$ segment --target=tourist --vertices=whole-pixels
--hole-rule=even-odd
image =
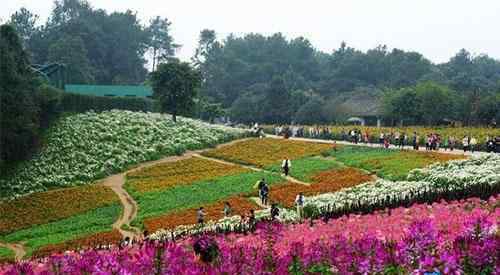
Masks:
[[[443,146],[445,151],[447,151],[449,147],[449,138],[444,137],[446,138],[444,138]]]
[[[403,138],[400,145],[400,146],[403,150],[404,148],[408,143],[408,135],[405,133],[403,133]]]
[[[273,221],[277,218],[279,217],[279,208],[278,208],[276,203],[273,203],[271,206],[270,213],[271,217],[271,221],[272,219]]]
[[[287,158],[285,158],[282,163],[282,167],[284,175],[287,176],[289,175],[289,171],[291,167],[291,161]]]
[[[467,150],[469,145],[469,138],[467,136],[464,136],[463,140],[462,138],[462,143],[464,154]]]
[[[369,136],[368,131],[365,131],[364,134],[364,141],[367,145],[369,142]]]
[[[488,136],[486,138],[486,144],[487,152],[494,152],[495,150],[495,144],[493,139]]]
[[[476,138],[472,137],[470,139],[469,145],[471,153],[474,153],[475,147],[477,145],[477,141]]]
[[[269,188],[267,184],[265,182],[260,191],[261,202],[264,206],[268,204]]]
[[[197,220],[198,224],[203,225],[204,223],[204,221],[206,213],[204,211],[204,207],[200,207],[197,212]]]
[[[304,196],[302,192],[301,192],[296,196],[295,203],[297,210],[297,214],[299,218],[299,220],[302,220],[303,218],[303,214],[304,200]]]
[[[398,148],[400,144],[400,135],[399,131],[397,131],[394,136],[395,144]]]
[[[382,132],[380,133],[379,142],[382,147],[384,147],[385,137],[384,133]]]
[[[262,190],[264,186],[266,183],[265,184],[265,179],[263,178],[257,183],[257,187],[259,194],[259,199],[260,197],[262,204],[264,200],[262,196]]]
[[[449,136],[449,142],[448,140],[449,146],[450,151],[453,151],[455,146],[456,141],[454,137],[455,136],[451,136],[450,138]]]
[[[248,224],[250,228],[251,231],[253,232],[256,228],[256,221],[255,212],[252,208],[248,216]]]
[[[413,137],[413,149],[418,151],[419,150],[418,145],[418,138],[419,138],[416,132],[414,132]]]
[[[386,138],[385,137],[383,145],[385,149],[388,149],[389,147],[389,140],[390,139]]]
[[[223,211],[224,217],[230,217],[232,213],[232,210],[229,202],[225,201]]]

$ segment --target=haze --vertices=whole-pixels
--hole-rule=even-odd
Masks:
[[[213,1],[197,1],[191,0],[175,1],[89,0],[94,7],[104,9],[109,12],[129,9],[136,11],[144,24],[152,17],[157,15],[168,18],[172,23],[172,33],[176,42],[184,45],[177,53],[181,59],[187,60],[193,55],[200,30],[207,28],[216,30],[219,38],[223,38],[230,33],[241,34],[252,32],[267,34],[281,32],[290,38],[300,36],[308,38],[317,49],[328,52],[340,45],[341,41],[346,41],[349,46],[364,50],[383,44],[393,48],[418,51],[434,62],[445,62],[461,48],[465,48],[474,54],[486,53],[495,58],[500,58],[500,37],[498,31],[500,20],[500,1],[429,0],[409,1],[388,0],[380,1],[266,1],[262,0],[248,1],[221,0]],[[7,0],[0,11],[0,18],[5,22],[10,15],[22,6],[41,16],[41,22],[45,21],[53,7],[53,0]]]

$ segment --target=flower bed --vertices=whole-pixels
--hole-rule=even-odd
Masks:
[[[160,229],[174,229],[181,225],[189,225],[197,223],[196,213],[198,208],[193,208],[157,217],[149,218],[144,221],[144,228],[150,232],[155,232]],[[206,214],[206,221],[215,220],[220,220],[223,216],[224,202],[226,201],[230,203],[233,215],[246,215],[252,209],[256,210],[261,209],[247,198],[235,196],[222,201],[203,206]]]
[[[491,199],[488,204],[474,200],[463,202],[440,203],[430,206],[418,205],[408,209],[393,210],[394,218],[381,214],[345,217],[345,220],[331,221],[326,224],[286,226],[268,223],[261,224],[255,235],[240,235],[226,236],[220,235],[195,237],[179,243],[153,243],[122,249],[92,250],[47,258],[39,262],[28,262],[0,267],[0,272],[15,274],[21,270],[28,274],[38,274],[58,268],[62,273],[80,274],[84,271],[88,273],[143,274],[327,274],[423,274],[427,272],[438,274],[493,274],[500,269],[500,256],[497,252],[500,245],[497,221],[500,214],[492,205],[497,205],[498,197]],[[379,218],[385,220],[389,218],[389,223],[380,222]],[[358,233],[365,227],[369,232]],[[397,226],[399,234],[392,235]],[[446,223],[450,223],[452,227],[446,228]],[[193,250],[192,246],[197,244],[197,248]]]
[[[311,157],[307,157],[293,160],[293,166],[290,170],[290,176],[304,182],[311,182],[314,175],[320,172],[340,168],[344,166],[341,163],[331,158],[326,158],[318,156]],[[282,172],[281,163],[280,163],[265,167],[265,170],[280,173]]]
[[[393,150],[388,150],[380,148],[375,148],[356,146],[344,146],[343,148],[331,153],[337,160],[349,166],[355,167],[375,172],[380,177],[391,180],[404,180],[410,171],[417,168],[421,168],[437,162],[441,163],[453,160],[467,158],[463,155],[444,154],[432,152],[403,151]]]
[[[93,185],[62,189],[51,191],[31,194],[14,200],[0,202],[0,235],[2,235],[36,225],[44,224],[66,218],[89,211],[90,210],[109,205],[119,200],[115,193],[109,188],[99,185]]]
[[[169,115],[114,110],[98,113],[90,112],[64,117],[48,132],[46,145],[37,156],[26,162],[11,175],[7,176],[0,180],[0,197],[12,197],[34,192],[45,191],[49,188],[56,187],[70,186],[90,183],[95,180],[124,170],[131,165],[159,158],[163,156],[181,154],[187,149],[197,149],[204,148],[240,137],[247,133],[243,130],[207,124],[191,119],[181,118],[175,124]]]
[[[369,212],[376,209],[406,205],[416,202],[432,202],[442,198],[449,199],[456,199],[474,196],[487,196],[498,193],[500,189],[500,155],[494,154],[484,154],[465,160],[457,160],[442,164],[435,164],[428,168],[411,171],[408,181],[397,181],[379,180],[372,184],[362,184],[333,193],[322,194],[314,197],[306,198],[305,204],[319,208],[322,212],[345,213],[356,211]]]
[[[161,164],[150,167],[126,174],[131,188],[142,193],[146,192],[157,191],[178,185],[187,184],[202,180],[207,180],[222,176],[236,174],[248,171],[249,170],[235,165],[228,165],[217,162],[194,157],[192,158]]]
[[[277,186],[270,189],[270,197],[271,201],[276,202],[285,207],[293,207],[297,193],[303,192],[305,196],[312,196],[324,193],[335,192],[341,189],[358,185],[364,182],[374,180],[371,176],[365,174],[354,168],[344,168],[344,169],[325,171],[312,176],[313,184],[309,186],[292,183]]]
[[[266,166],[274,164],[282,160],[286,157],[290,159],[295,159],[313,155],[317,155],[332,148],[330,145],[317,143],[297,141],[282,139],[265,138],[263,139],[252,139],[235,144],[204,152],[203,155],[239,163],[257,166],[263,168]]]
[[[142,193],[137,192],[126,184],[127,190],[134,198],[138,204],[138,213],[133,225],[140,225],[145,219],[157,216],[169,214],[178,211],[194,208],[224,200],[233,196],[251,193],[254,189],[255,182],[266,177],[266,181],[272,185],[281,183],[284,180],[278,175],[265,172],[247,172],[238,174],[219,177],[213,179],[194,182],[188,185],[180,185],[159,191]]]
[[[69,250],[75,250],[77,251],[83,249],[96,248],[101,246],[114,245],[119,243],[122,238],[122,236],[118,230],[114,229],[114,230],[105,232],[101,232],[82,237],[75,239],[69,240],[62,243],[54,244],[50,244],[39,248],[33,252],[32,257],[39,258],[49,256],[56,253],[62,253]]]
[[[0,236],[0,242],[15,243],[22,242],[27,248],[29,257],[32,250],[36,250],[41,247],[51,244],[56,244],[71,240],[77,237],[102,232],[109,231],[113,223],[117,220],[121,213],[122,208],[118,201],[110,205],[90,210],[86,212],[63,219],[45,224],[37,225]]]

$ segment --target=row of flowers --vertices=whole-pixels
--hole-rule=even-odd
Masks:
[[[495,154],[481,154],[465,160],[457,160],[446,163],[436,164],[424,169],[415,169],[410,174],[407,181],[392,181],[380,179],[375,182],[363,183],[331,193],[326,193],[305,198],[305,211],[308,216],[325,216],[335,217],[355,212],[369,213],[377,209],[393,208],[403,205],[410,205],[416,202],[432,202],[442,199],[458,199],[476,196],[487,196],[498,193],[500,186],[500,156]],[[245,230],[249,226],[243,222],[240,216],[211,222],[203,227],[197,225],[183,226],[168,230],[159,230],[152,238],[159,239],[177,237],[201,232],[224,231],[238,231]],[[288,222],[295,222],[299,220],[295,211],[280,208],[280,220]],[[269,218],[269,210],[256,211],[257,219]],[[289,198],[283,201],[286,206],[290,206]]]
[[[312,155],[317,155],[331,148],[331,146],[327,144],[315,143],[300,141],[283,139],[266,138],[264,139],[253,139],[245,141],[229,146],[225,146],[217,149],[204,152],[203,155],[226,160],[233,162],[256,166],[263,168],[269,165],[275,164],[285,158],[294,159]]]
[[[86,184],[103,177],[124,170],[131,165],[160,158],[161,156],[181,154],[188,149],[197,149],[204,148],[240,137],[248,133],[243,130],[207,124],[199,121],[185,118],[180,118],[177,123],[173,122],[170,116],[161,114],[113,110],[100,113],[91,112],[63,117],[49,132],[46,139],[46,145],[37,156],[26,162],[11,175],[0,180],[0,197],[13,197],[34,192],[44,191],[50,188]]]
[[[241,173],[248,170],[240,166],[226,164],[217,162],[195,157],[161,164],[128,173],[127,174],[128,183],[135,190],[142,193],[156,191],[184,184],[189,184],[198,181],[212,179],[217,177]]]
[[[0,235],[5,234],[36,225],[45,224],[87,212],[94,209],[107,206],[120,200],[118,197],[110,188],[100,185],[87,185],[71,188],[67,188],[30,194],[10,201],[0,201]]]
[[[500,270],[500,256],[498,252],[500,241],[497,222],[500,215],[497,196],[487,201],[476,199],[448,203],[444,202],[431,205],[416,205],[409,208],[399,208],[392,211],[367,215],[352,215],[325,223],[317,222],[312,226],[307,224],[285,225],[278,223],[259,223],[254,234],[236,235],[203,234],[177,242],[148,242],[121,249],[115,247],[107,250],[91,250],[56,255],[36,261],[19,263],[0,267],[0,273],[11,274],[411,274],[497,274]]]

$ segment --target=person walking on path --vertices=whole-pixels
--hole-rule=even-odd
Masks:
[[[265,180],[263,177],[257,184],[257,188],[259,193],[259,197],[262,203],[263,203],[264,199],[262,195],[263,193],[262,191],[264,186],[266,183],[265,184]]]
[[[200,207],[197,212],[197,220],[198,224],[203,225],[204,225],[204,221],[206,213],[204,211],[204,207]]]
[[[232,210],[229,202],[226,201],[224,204],[224,208],[223,211],[224,217],[230,217],[232,213]]]
[[[287,158],[285,158],[282,163],[283,174],[284,173],[286,177],[287,175],[288,177],[289,173],[291,166],[291,161]]]
[[[413,137],[413,149],[418,151],[419,147],[418,149],[418,136],[416,132],[414,132]]]
[[[472,137],[470,139],[469,145],[471,153],[474,153],[475,146],[477,145],[477,141],[476,138]]]
[[[266,205],[268,204],[269,188],[267,184],[265,182],[260,190],[261,203],[264,205]]]
[[[464,136],[463,140],[462,138],[462,144],[464,153],[466,152],[469,146],[469,140],[467,136]]]
[[[304,198],[304,196],[302,192],[300,192],[296,197],[295,202],[297,210],[297,214],[299,218],[300,221],[302,221],[303,217]]]

